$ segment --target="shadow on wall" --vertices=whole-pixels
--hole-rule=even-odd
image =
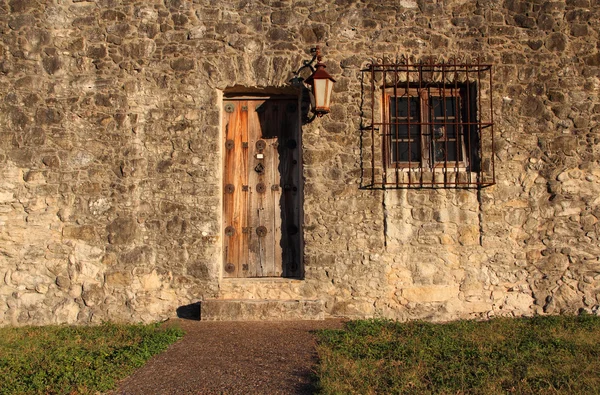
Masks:
[[[176,311],[178,318],[201,321],[200,320],[201,315],[200,310],[200,302],[196,302],[191,304],[178,307]]]

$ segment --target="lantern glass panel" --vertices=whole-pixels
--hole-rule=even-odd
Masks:
[[[322,109],[326,105],[327,97],[327,80],[319,79],[315,79],[314,82],[315,109]]]
[[[329,80],[326,80],[326,91],[324,107],[328,112],[330,108],[330,102],[333,86],[334,85],[333,81]]]
[[[328,112],[330,107],[330,101],[333,85],[333,81],[326,79],[315,79],[313,82],[313,92],[315,100],[314,107],[316,110]]]

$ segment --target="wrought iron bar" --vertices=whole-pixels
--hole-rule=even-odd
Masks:
[[[493,128],[494,122],[493,103],[493,75],[491,67],[489,71],[490,75],[489,93],[490,107],[490,121],[491,133],[490,131],[491,137],[491,153],[490,158],[492,169],[492,183],[495,183],[495,169],[494,146],[494,137]]]
[[[386,151],[386,143],[389,127],[389,121],[387,127],[384,127],[383,130],[384,137],[382,139],[382,176],[385,186],[388,182],[387,177],[387,167],[388,167]],[[386,111],[384,111],[385,107],[385,89],[381,89],[381,96],[382,116],[385,116]],[[386,84],[386,69],[383,70],[382,80],[384,87]]]
[[[375,132],[374,134],[375,126],[374,119],[375,97],[375,73],[373,68],[371,68],[371,175],[372,173],[371,181],[372,185],[375,181]]]

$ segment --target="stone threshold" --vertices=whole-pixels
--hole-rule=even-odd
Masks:
[[[305,300],[289,299],[285,300],[263,299],[208,299],[201,302],[201,311],[200,313],[201,321],[279,321],[302,320],[324,320],[324,303],[317,299]]]

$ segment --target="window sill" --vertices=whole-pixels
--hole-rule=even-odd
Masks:
[[[454,166],[436,166],[432,168],[430,167],[423,167],[419,165],[414,165],[409,166],[407,162],[407,164],[402,164],[392,165],[387,168],[387,170],[392,172],[399,171],[407,173],[410,172],[445,172],[456,171],[467,172],[468,167],[464,165]]]
[[[480,179],[481,175],[480,173],[470,171],[465,167],[437,167],[435,168],[388,168],[384,178],[385,182],[383,186],[412,187],[416,188],[421,187],[428,187],[441,188],[446,187],[450,188],[455,187],[462,187],[469,188],[488,183]]]

